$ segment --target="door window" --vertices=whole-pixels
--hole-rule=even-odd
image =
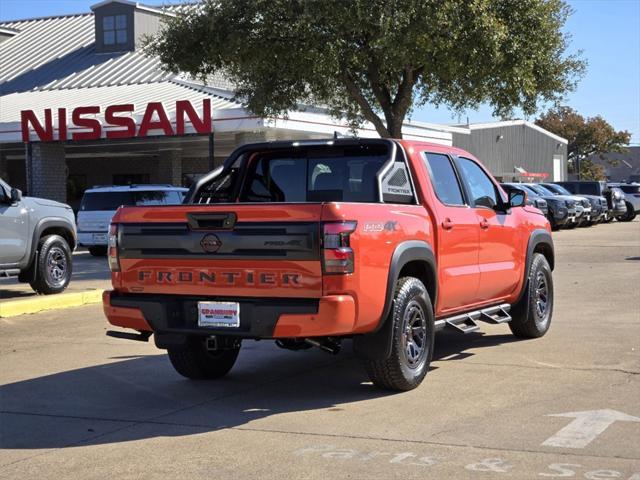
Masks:
[[[437,197],[444,205],[463,205],[465,204],[460,185],[454,169],[448,156],[443,154],[429,153],[425,154],[427,168]]]
[[[495,207],[498,203],[498,196],[496,188],[493,182],[477,163],[464,157],[460,157],[458,162],[463,173],[471,195],[474,205],[491,208]]]

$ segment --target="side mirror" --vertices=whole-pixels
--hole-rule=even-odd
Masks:
[[[20,201],[22,198],[22,194],[21,190],[14,188],[12,188],[11,191],[11,201],[12,203],[16,203]]]
[[[527,196],[526,192],[519,190],[513,190],[509,192],[509,203],[510,207],[521,207],[526,204]]]

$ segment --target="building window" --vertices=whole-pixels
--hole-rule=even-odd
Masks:
[[[103,41],[104,45],[119,45],[127,43],[127,15],[123,14],[119,15],[103,16]]]

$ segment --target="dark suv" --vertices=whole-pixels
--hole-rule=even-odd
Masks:
[[[514,183],[500,183],[507,193],[514,191],[522,191],[527,193],[527,197],[526,204],[538,208],[546,218],[549,214],[549,210],[547,201],[535,192],[527,188],[520,184]]]
[[[547,207],[547,211],[546,215],[550,223],[552,230],[556,231],[562,228],[572,228],[576,226],[577,222],[577,213],[576,206],[574,201],[558,197],[550,192],[546,192],[538,186],[532,186],[527,184],[515,183],[503,184],[509,188],[518,189],[526,192],[529,198],[545,200]]]
[[[606,223],[619,216],[625,215],[627,211],[623,193],[618,187],[608,187],[605,182],[595,181],[563,181],[554,183],[563,187],[571,193],[587,197],[591,200],[590,196],[598,197],[606,199],[607,209],[602,220]]]

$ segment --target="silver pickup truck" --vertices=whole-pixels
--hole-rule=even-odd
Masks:
[[[76,225],[72,209],[67,205],[47,199],[23,197],[21,191],[10,186],[0,178],[0,277],[18,276],[20,282],[29,283],[36,292],[43,294],[54,294],[65,290],[71,278],[72,268],[72,254],[77,242]]]

